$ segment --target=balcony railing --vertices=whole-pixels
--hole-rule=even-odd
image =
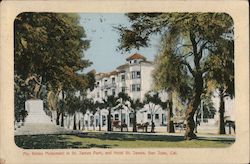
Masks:
[[[116,83],[111,83],[109,84],[105,84],[100,88],[103,89],[112,88],[116,88]]]

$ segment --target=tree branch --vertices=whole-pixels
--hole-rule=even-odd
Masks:
[[[193,76],[195,75],[195,73],[191,67],[190,64],[184,61],[180,62],[185,65],[185,67],[186,65],[188,69]]]
[[[201,59],[202,56],[202,52],[205,47],[206,49],[206,46],[208,42],[207,40],[206,42],[202,44],[199,50],[198,54]]]

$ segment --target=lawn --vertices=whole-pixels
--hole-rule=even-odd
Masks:
[[[100,133],[90,132],[88,133],[75,134],[63,135],[29,135],[15,136],[16,145],[22,148],[27,149],[52,149],[75,148],[172,148],[176,147],[191,148],[196,148],[227,147],[234,143],[235,140],[231,138],[200,137],[198,139],[189,141],[185,141],[182,136],[157,135],[137,134],[135,135],[131,134],[111,133],[113,134],[105,133]]]

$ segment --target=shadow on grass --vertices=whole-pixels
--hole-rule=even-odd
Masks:
[[[184,140],[183,136],[172,136],[160,135],[156,135],[138,134],[134,134],[136,135],[130,134],[112,133],[82,133],[78,134],[74,134],[77,136],[83,138],[93,138],[103,140],[111,140],[128,141],[134,141],[138,140],[145,141],[160,141],[175,142],[182,141]]]
[[[225,138],[211,137],[210,138],[206,137],[198,137],[197,140],[206,141],[212,141],[224,143],[234,143],[235,141],[235,139],[233,138]]]
[[[90,132],[86,133],[82,133],[65,135],[29,135],[15,136],[15,144],[21,148],[28,149],[54,149],[77,148],[110,148],[120,146],[118,145],[114,145],[107,140],[121,141],[119,142],[128,141],[152,141],[175,142],[179,142],[184,141],[184,137],[182,136],[155,135],[143,134],[132,134],[110,133],[101,133]],[[202,137],[198,137],[196,141],[212,141],[223,144],[230,145],[236,140],[232,138]],[[92,143],[96,141],[87,142],[92,139],[102,140],[101,144]],[[72,137],[80,137],[76,140],[72,139]],[[110,145],[106,143],[112,144]]]
[[[69,138],[64,135],[21,135],[19,136],[15,136],[15,142],[18,147],[26,149],[51,149],[56,148],[54,149],[61,148],[87,148],[89,147],[84,147],[81,142],[70,142],[66,140]]]

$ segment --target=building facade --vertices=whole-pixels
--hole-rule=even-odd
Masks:
[[[137,53],[131,55],[126,59],[126,63],[117,67],[114,71],[106,73],[96,73],[96,85],[93,91],[88,93],[88,97],[100,102],[108,96],[112,95],[117,97],[120,92],[124,92],[133,99],[140,99],[142,102],[145,94],[152,89],[153,82],[152,75],[151,75],[154,68],[153,62],[149,61],[143,56]],[[151,122],[152,116],[156,127],[157,126],[166,125],[166,111],[159,108],[152,111],[146,106],[137,112],[137,123],[142,123]],[[132,126],[132,122],[133,116],[132,112],[126,106],[122,109],[112,111],[112,120],[118,120],[126,124],[130,127]],[[108,112],[106,109],[102,109],[93,116],[91,116],[91,120],[87,114],[85,119],[95,124],[91,126],[99,126],[99,121],[102,127],[107,125],[107,118]]]

